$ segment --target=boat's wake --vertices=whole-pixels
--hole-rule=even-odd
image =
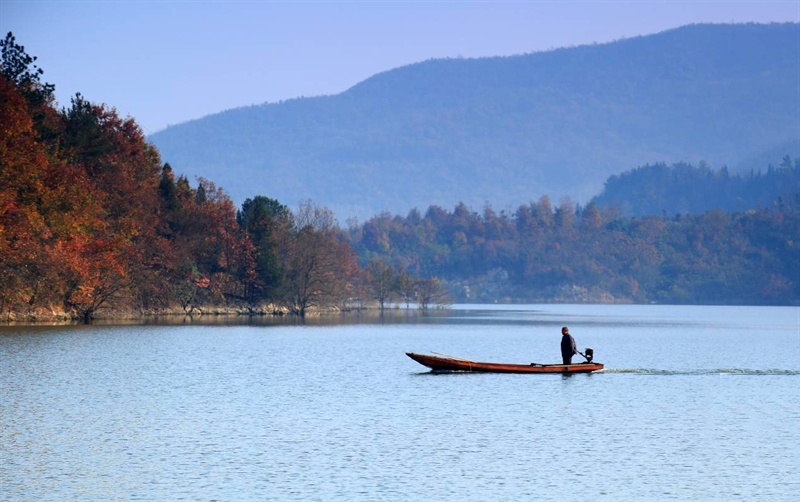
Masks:
[[[713,369],[679,370],[653,369],[641,368],[630,368],[610,369],[606,368],[597,373],[626,374],[657,375],[735,375],[758,376],[800,376],[800,370],[772,369],[765,369],[761,370],[755,369],[743,369],[735,368]]]

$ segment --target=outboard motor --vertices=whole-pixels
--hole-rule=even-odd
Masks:
[[[593,349],[591,348],[586,348],[584,357],[585,357],[587,361],[585,362],[590,363],[591,363],[593,358]]]

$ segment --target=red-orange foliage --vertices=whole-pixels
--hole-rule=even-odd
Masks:
[[[198,289],[206,295],[205,301],[221,302],[243,288],[240,282],[252,274],[252,247],[236,222],[233,202],[210,182],[203,180],[195,191],[184,178],[175,186],[176,205],[166,206],[159,191],[161,168],[158,152],[147,143],[140,127],[131,119],[120,119],[115,110],[92,104],[77,95],[70,108],[57,113],[49,104],[39,105],[36,111],[15,85],[0,75],[0,273],[0,312],[62,310],[85,319],[91,319],[98,309],[138,310],[196,301]],[[35,125],[34,113],[47,120],[46,138]]]
[[[132,118],[121,119],[113,108],[91,103],[78,94],[71,101],[71,106],[60,111],[53,107],[51,84],[40,84],[37,79],[16,79],[0,73],[0,314],[61,311],[88,321],[102,308],[134,312],[179,305],[190,312],[198,302],[219,304],[231,300],[285,300],[305,307],[338,301],[356,294],[358,264],[353,250],[336,235],[331,212],[308,205],[301,212],[300,231],[292,233],[282,219],[285,236],[258,243],[276,247],[267,251],[279,255],[268,279],[275,283],[255,285],[265,277],[257,273],[256,258],[265,259],[265,249],[258,250],[251,240],[247,228],[239,224],[233,201],[219,188],[204,178],[194,190],[185,177],[175,178],[169,165],[161,165],[158,152],[147,143],[141,129]],[[269,291],[283,298],[253,297],[247,291]],[[292,218],[288,210],[277,218]],[[281,277],[284,270],[293,277]]]
[[[41,285],[39,264],[46,261],[44,250],[38,243],[50,237],[50,230],[40,210],[40,200],[47,198],[47,188],[43,180],[49,167],[48,159],[43,147],[38,143],[27,101],[10,82],[0,75],[0,167],[0,258],[0,306],[34,302]]]

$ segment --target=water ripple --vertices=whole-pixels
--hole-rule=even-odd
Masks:
[[[765,369],[761,370],[757,369],[735,368],[711,369],[676,370],[645,368],[620,368],[618,369],[605,369],[596,373],[615,374],[630,374],[653,375],[733,375],[760,376],[800,376],[800,371],[796,370],[780,369]]]

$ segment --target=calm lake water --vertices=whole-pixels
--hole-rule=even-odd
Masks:
[[[0,500],[345,500],[609,500],[743,500],[790,501],[800,493],[800,308],[534,305],[493,307],[465,306],[427,315],[402,311],[380,318],[365,315],[295,322],[264,320],[260,323],[49,327],[0,327]],[[432,374],[403,353],[439,351],[471,359],[504,362],[558,362],[561,325],[568,325],[580,348],[592,347],[606,371],[588,375]]]

